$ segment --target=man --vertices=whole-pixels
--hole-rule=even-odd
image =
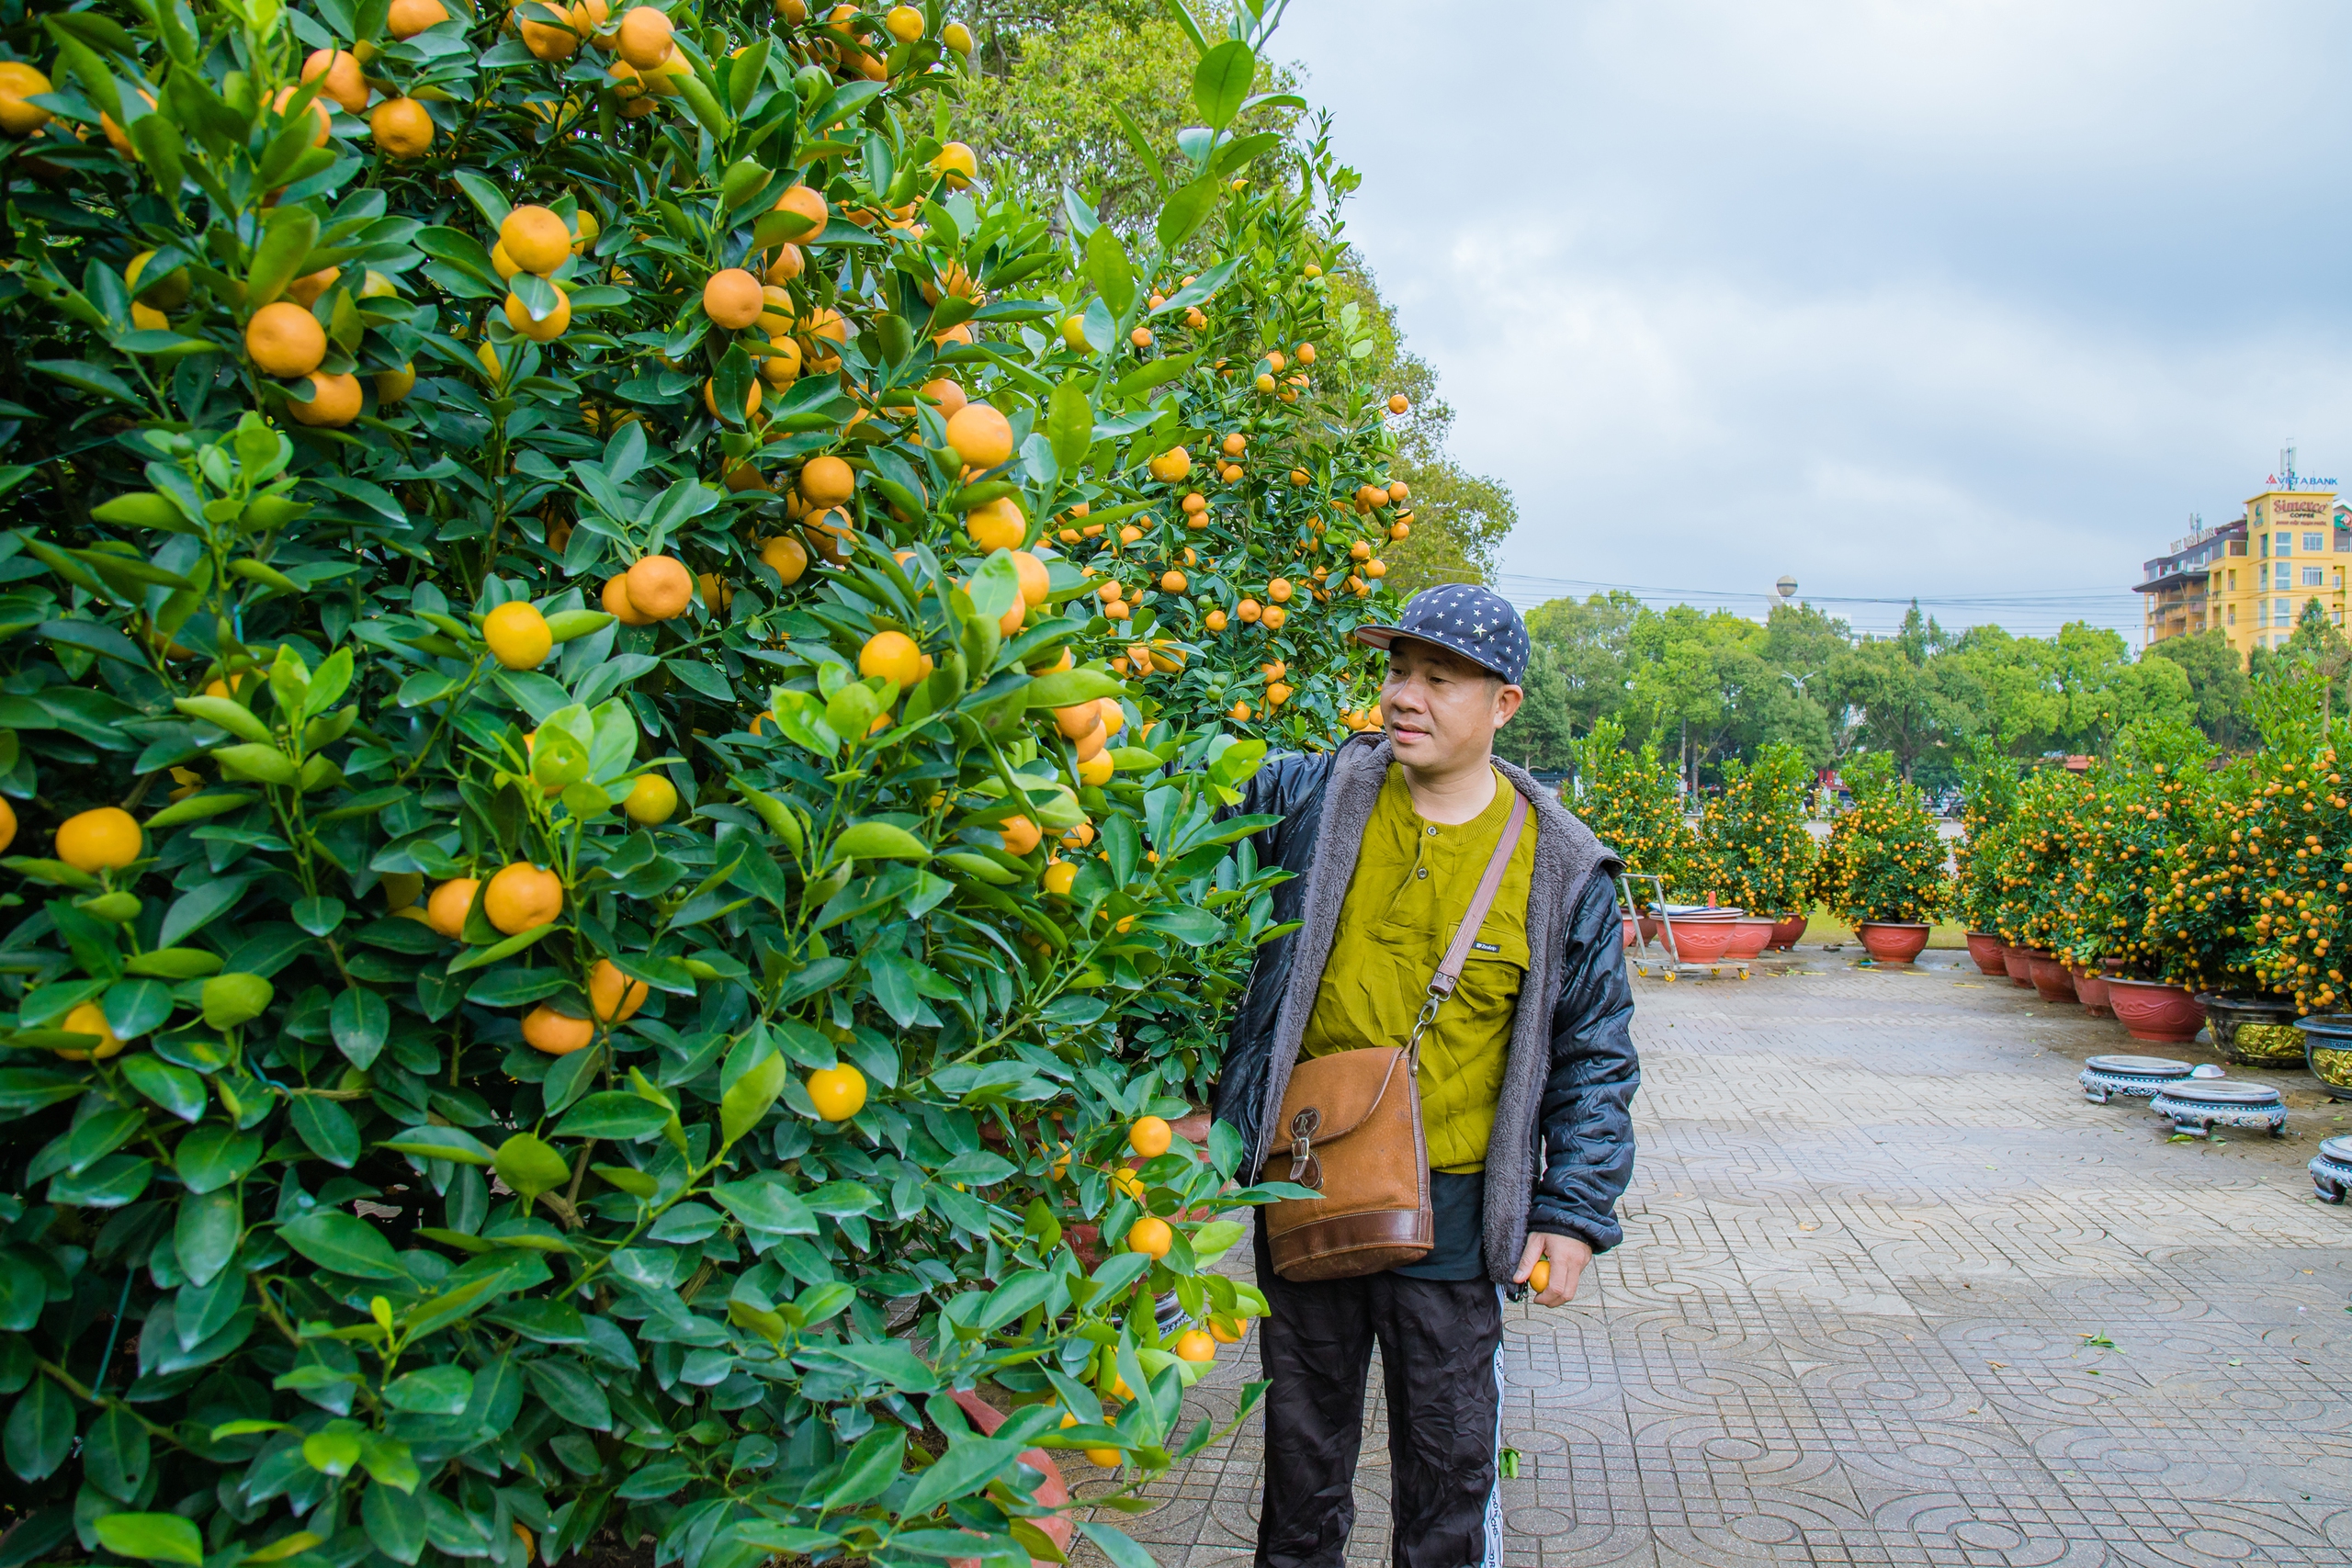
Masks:
[[[1529,643],[1516,610],[1485,589],[1454,585],[1416,594],[1397,627],[1363,627],[1357,637],[1389,654],[1381,703],[1387,734],[1355,736],[1333,753],[1278,758],[1259,773],[1242,810],[1283,817],[1259,837],[1260,859],[1296,874],[1274,894],[1276,919],[1302,928],[1261,948],[1217,1085],[1216,1114],[1241,1133],[1253,1169],[1265,1167],[1291,1068],[1300,1055],[1406,1040],[1435,970],[1502,835],[1515,790],[1532,809],[1459,984],[1421,1041],[1419,1079],[1431,1174],[1435,1247],[1420,1262],[1355,1279],[1292,1284],[1273,1272],[1262,1218],[1256,1242],[1257,1278],[1272,1309],[1261,1343],[1269,1392],[1258,1568],[1340,1568],[1354,1513],[1352,1492],[1371,1348],[1382,1349],[1390,1436],[1394,1562],[1400,1568],[1453,1568],[1500,1562],[1497,1464],[1502,1293],[1547,1266],[1540,1305],[1567,1302],[1591,1256],[1622,1239],[1613,1212],[1634,1160],[1628,1105],[1639,1080],[1611,852],[1529,774],[1492,757],[1495,734],[1519,708]]]

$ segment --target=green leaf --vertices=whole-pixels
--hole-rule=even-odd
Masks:
[[[315,213],[300,203],[288,203],[268,210],[263,237],[255,249],[245,280],[247,307],[254,311],[277,299],[299,273],[302,264],[317,242],[320,223]]]
[[[419,1125],[401,1129],[396,1135],[378,1141],[377,1147],[422,1158],[448,1160],[481,1168],[491,1165],[494,1157],[492,1151],[473,1135],[455,1127]]]
[[[722,1096],[720,1108],[723,1145],[731,1145],[756,1127],[773,1107],[789,1073],[789,1064],[782,1053],[773,1053],[751,1066]]]
[[[300,775],[300,764],[272,744],[246,743],[218,748],[210,754],[227,778],[280,786],[294,784]]]
[[[208,1102],[202,1077],[188,1069],[172,1065],[151,1055],[143,1053],[125,1057],[121,1065],[125,1077],[142,1096],[181,1121],[194,1122],[201,1117]]]
[[[883,822],[863,822],[851,825],[835,840],[831,860],[834,864],[844,859],[925,860],[932,852],[928,845],[905,829]]]
[[[1085,243],[1084,271],[1114,317],[1123,316],[1135,301],[1136,289],[1135,275],[1125,246],[1108,224],[1102,224],[1089,236]]]
[[[257,974],[230,973],[212,976],[205,981],[201,989],[201,1005],[206,1023],[216,1029],[236,1028],[262,1015],[273,1001],[276,990],[269,981]]]
[[[507,1138],[499,1147],[493,1164],[498,1176],[528,1203],[540,1195],[570,1181],[571,1168],[560,1153],[534,1134],[518,1133]]]
[[[1214,209],[1225,187],[1216,176],[1204,176],[1180,188],[1164,206],[1156,226],[1156,237],[1163,248],[1173,250],[1183,244]]]
[[[69,1454],[75,1434],[75,1416],[69,1396],[48,1377],[36,1376],[12,1410],[0,1438],[0,1448],[11,1471],[26,1483],[37,1482],[53,1473]]]
[[[409,1277],[387,1238],[369,1223],[338,1210],[320,1210],[277,1226],[277,1235],[298,1252],[313,1262],[334,1272],[358,1279],[397,1280]]]
[[[1125,684],[1107,671],[1083,667],[1035,677],[1025,690],[1026,705],[1030,710],[1068,706],[1108,697],[1116,698],[1125,694]]]
[[[1193,104],[1211,129],[1221,130],[1230,123],[1247,100],[1257,72],[1257,59],[1248,43],[1233,39],[1207,51],[1196,66],[1193,85]]]
[[[168,1513],[123,1513],[101,1517],[93,1528],[101,1545],[119,1555],[153,1562],[177,1562],[200,1566],[204,1561],[201,1537],[194,1522],[179,1515]]]
[[[922,1472],[900,1509],[902,1517],[919,1518],[947,1501],[978,1491],[1020,1452],[1023,1444],[1015,1439],[967,1438],[953,1438],[944,1453]]]
[[[262,797],[250,791],[200,793],[167,806],[147,818],[146,828],[152,829],[201,820],[239,809]]]
[[[130,956],[124,962],[125,972],[130,975],[169,979],[190,979],[209,976],[220,970],[222,960],[216,954],[201,948],[167,947]]]
[[[628,1141],[656,1134],[666,1124],[670,1112],[628,1091],[607,1091],[589,1095],[575,1105],[554,1129],[553,1136],[603,1138]]]
[[[297,1134],[317,1156],[347,1170],[356,1164],[362,1145],[355,1121],[339,1103],[317,1094],[297,1094],[289,1110],[289,1119]]]
[[[894,1425],[886,1425],[862,1438],[842,1464],[840,1478],[824,1497],[820,1511],[828,1513],[866,1503],[885,1491],[898,1477],[903,1465],[906,1433]]]
[[[1092,443],[1093,413],[1086,394],[1074,378],[1058,385],[1051,396],[1046,431],[1055,457],[1066,473],[1075,472],[1083,463]]]

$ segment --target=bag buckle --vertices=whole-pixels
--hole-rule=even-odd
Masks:
[[[1433,985],[1411,1029],[1408,1047],[1408,1059],[1415,1071],[1418,1072],[1418,1049],[1422,1035],[1436,1019],[1445,997],[1438,992]]]
[[[1320,1116],[1317,1108],[1306,1107],[1295,1114],[1291,1122],[1292,1145],[1291,1181],[1317,1190],[1321,1189],[1319,1162],[1313,1158],[1311,1142],[1313,1134],[1319,1129]]]

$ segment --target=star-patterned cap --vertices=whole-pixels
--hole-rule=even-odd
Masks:
[[[1408,601],[1399,626],[1361,626],[1354,634],[1359,642],[1385,650],[1396,637],[1406,637],[1442,646],[1500,675],[1506,682],[1516,685],[1524,674],[1530,653],[1530,642],[1521,615],[1510,603],[1483,586],[1449,584],[1420,591]]]

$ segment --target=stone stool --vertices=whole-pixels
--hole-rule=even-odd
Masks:
[[[2105,1104],[2115,1095],[2152,1097],[2169,1083],[2187,1080],[2193,1070],[2190,1064],[2177,1060],[2129,1055],[2104,1055],[2089,1058],[2078,1077],[2086,1100]]]
[[[2307,1168],[2313,1179],[2317,1197],[2325,1202],[2342,1204],[2352,1190],[2352,1135],[2339,1135],[2322,1142],[2318,1156],[2310,1161]]]
[[[2152,1112],[2171,1118],[2176,1133],[2207,1138],[2214,1126],[2261,1127],[2276,1137],[2283,1133],[2288,1114],[2278,1089],[2268,1086],[2225,1078],[2199,1080],[2185,1078],[2165,1084],[2149,1101]]]

